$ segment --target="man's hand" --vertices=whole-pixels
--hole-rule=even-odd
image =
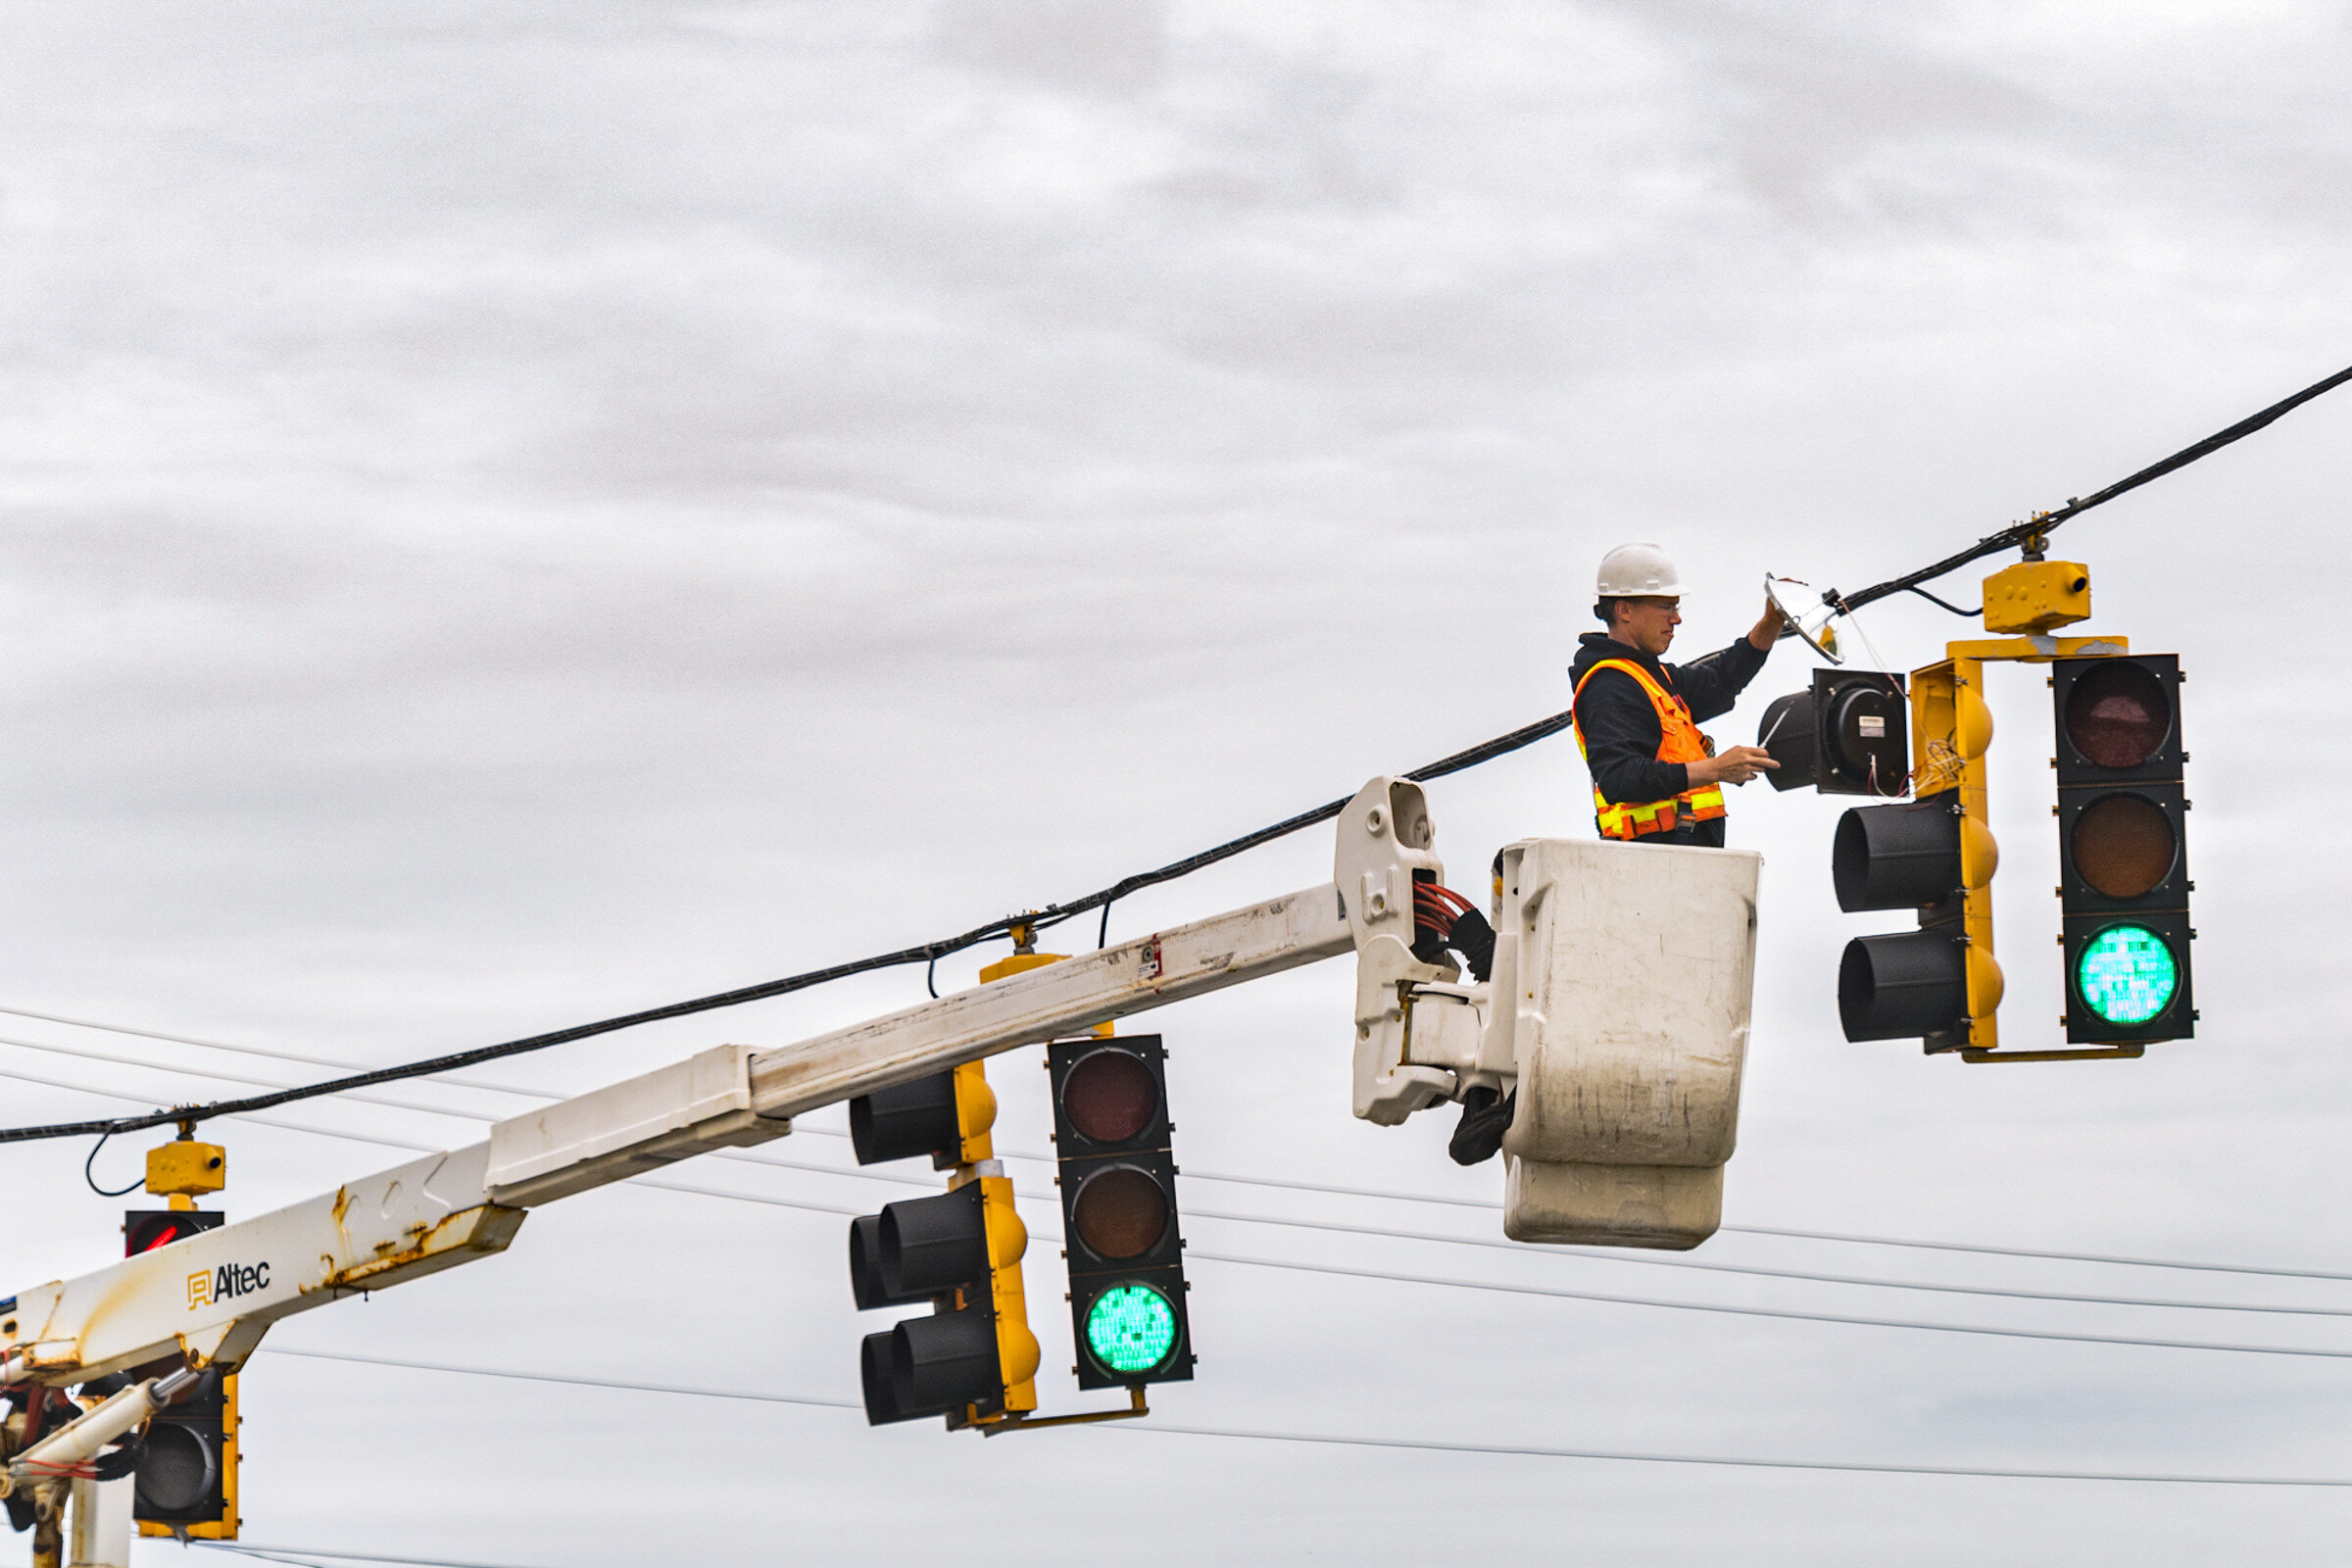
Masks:
[[[1749,633],[1748,640],[1758,651],[1769,653],[1782,633],[1787,617],[1768,596],[1764,614]]]
[[[1695,788],[1708,784],[1724,782],[1743,784],[1758,776],[1760,770],[1777,770],[1779,765],[1762,747],[1733,746],[1714,757],[1697,760],[1687,763],[1689,787]]]

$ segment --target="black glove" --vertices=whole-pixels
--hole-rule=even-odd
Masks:
[[[1464,1093],[1462,1117],[1448,1144],[1448,1154],[1456,1163],[1466,1166],[1480,1163],[1495,1155],[1515,1114],[1515,1094],[1501,1099],[1494,1089],[1478,1087]]]
[[[114,1481],[134,1474],[145,1452],[147,1440],[144,1435],[133,1435],[117,1446],[99,1454],[92,1462],[94,1478],[100,1481]]]
[[[1495,943],[1495,933],[1485,916],[1474,909],[1460,912],[1453,925],[1447,944],[1462,956],[1474,980],[1482,983],[1489,979]]]

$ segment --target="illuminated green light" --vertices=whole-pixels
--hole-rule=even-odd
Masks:
[[[1084,1322],[1088,1347],[1098,1361],[1114,1373],[1145,1373],[1165,1362],[1174,1348],[1177,1333],[1176,1314],[1167,1297],[1150,1287],[1130,1284],[1111,1287],[1094,1301]]]
[[[2179,981],[2178,960],[2166,940],[2145,926],[2126,923],[2105,928],[2082,947],[2076,964],[2076,985],[2085,1004],[2105,1022],[2121,1025],[2143,1024],[2161,1015],[2172,1003]]]

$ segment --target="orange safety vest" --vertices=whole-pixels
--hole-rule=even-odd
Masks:
[[[1710,784],[1670,799],[1646,803],[1610,803],[1595,784],[1594,797],[1598,828],[1603,837],[1628,841],[1673,831],[1683,817],[1700,822],[1726,816],[1726,803],[1720,784]],[[1594,663],[1578,682],[1574,696],[1580,699],[1584,685],[1600,669],[1615,668],[1632,676],[1642,687],[1659,718],[1662,734],[1656,760],[1663,762],[1692,762],[1711,754],[1683,698],[1669,693],[1643,668],[1632,661],[1611,659]],[[1581,754],[1589,758],[1580,721],[1574,724]]]

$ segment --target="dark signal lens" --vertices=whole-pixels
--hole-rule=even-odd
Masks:
[[[2172,705],[2161,681],[2142,665],[2119,660],[2084,672],[2068,693],[2064,718],[2065,734],[2078,753],[2096,765],[2119,769],[2138,766],[2161,748],[2172,731]]]
[[[1115,1165],[1088,1177],[1081,1188],[1073,1207],[1073,1225],[1079,1239],[1098,1256],[1118,1261],[1141,1256],[1158,1244],[1168,1225],[1168,1202],[1159,1183],[1147,1173],[1131,1166]]]
[[[138,1498],[150,1510],[168,1514],[185,1514],[204,1505],[219,1478],[219,1461],[206,1436],[177,1423],[157,1423],[151,1430],[137,1467],[135,1487]]]
[[[1119,1143],[1134,1138],[1150,1124],[1158,1105],[1158,1092],[1152,1070],[1136,1056],[1112,1048],[1090,1054],[1073,1066],[1062,1086],[1062,1100],[1070,1124],[1085,1137],[1098,1143]]]
[[[2156,805],[2139,795],[2116,794],[2100,799],[2082,811],[2073,827],[2070,848],[2074,865],[2084,881],[2101,894],[2114,899],[2139,899],[2170,876],[2178,855],[2177,837],[2167,814]]]

